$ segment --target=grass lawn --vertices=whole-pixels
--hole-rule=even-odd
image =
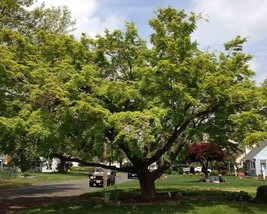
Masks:
[[[0,189],[12,188],[13,187],[25,186],[34,184],[47,183],[58,182],[62,181],[79,179],[88,178],[88,174],[83,172],[71,172],[66,174],[58,173],[26,173],[30,176],[24,177],[24,173],[18,173],[18,175],[16,179],[4,180],[0,180]]]
[[[158,192],[179,191],[184,195],[181,204],[172,203],[148,204],[138,205],[133,203],[121,204],[115,201],[111,204],[104,204],[101,200],[103,193],[101,190],[93,193],[89,193],[83,196],[83,200],[79,199],[74,199],[64,203],[59,203],[50,205],[40,208],[22,212],[23,213],[75,213],[92,213],[96,214],[109,213],[114,213],[118,214],[123,213],[150,213],[148,214],[156,213],[165,214],[169,213],[208,214],[214,213],[218,214],[239,213],[247,213],[254,214],[267,212],[267,205],[233,201],[226,200],[223,196],[224,192],[245,191],[254,196],[255,196],[257,187],[263,185],[267,185],[267,181],[259,181],[255,179],[239,179],[235,177],[225,177],[227,182],[218,184],[197,182],[199,178],[195,176],[187,177],[176,175],[170,175],[167,179],[157,180],[156,184]],[[114,186],[108,187],[107,191],[111,191],[111,199],[115,194],[116,192],[120,192],[118,200],[125,198],[131,199],[140,194],[139,185],[137,180],[133,180],[128,182]]]

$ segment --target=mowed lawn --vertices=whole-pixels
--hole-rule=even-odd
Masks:
[[[0,180],[0,190],[3,189],[16,187],[25,186],[36,184],[46,183],[50,183],[63,181],[81,179],[88,178],[88,173],[84,172],[73,172],[69,173],[25,173],[18,173],[17,178],[8,180]],[[24,178],[24,175],[28,175],[26,176]]]
[[[159,213],[163,214],[180,213],[210,214],[212,213],[217,214],[248,213],[252,214],[261,213],[267,213],[267,205],[236,201],[230,200],[226,200],[224,196],[224,192],[235,192],[244,191],[254,196],[256,195],[257,186],[267,185],[267,181],[260,181],[256,179],[239,179],[235,177],[225,177],[227,182],[218,184],[210,183],[204,183],[198,182],[200,177],[196,176],[189,176],[171,175],[165,179],[156,181],[157,191],[163,193],[178,191],[182,193],[183,198],[181,203],[172,203],[166,202],[154,204],[150,204],[120,203],[120,198],[122,201],[126,198],[130,200],[140,193],[139,185],[137,180],[129,180],[129,182],[114,186],[108,187],[107,191],[111,192],[111,199],[116,195],[119,197],[110,204],[103,203],[103,191],[98,189],[96,192],[87,194],[82,197],[83,200],[79,199],[74,199],[64,203],[58,203],[22,212],[23,213],[78,213],[95,213],[93,214],[112,213],[116,214],[125,213],[142,213],[146,214]]]

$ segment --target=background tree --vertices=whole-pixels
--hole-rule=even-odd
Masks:
[[[70,11],[65,6],[61,8],[59,7],[57,8],[53,7],[49,8],[45,8],[45,4],[43,2],[40,7],[33,8],[34,3],[39,0],[1,0],[0,5],[0,28],[5,28],[18,31],[29,36],[31,36],[34,32],[39,30],[50,31],[58,33],[66,33],[72,31],[75,23],[71,18]],[[31,5],[33,9],[29,9]]]
[[[26,8],[30,6],[34,3],[34,0],[2,0],[0,3],[0,28],[4,28],[5,27],[9,29],[19,29],[24,28],[24,27],[28,20],[30,14],[28,10]]]
[[[102,135],[92,146],[99,146],[100,156],[103,149],[103,143],[110,144],[123,151],[132,164],[132,171],[137,172],[143,198],[153,199],[155,195],[155,186],[154,182],[165,170],[169,168],[187,143],[203,141],[203,134],[207,133],[212,141],[224,143],[230,139],[235,140],[244,138],[232,129],[239,130],[240,125],[234,116],[247,112],[251,112],[258,104],[255,100],[255,92],[257,88],[251,78],[255,74],[249,69],[248,62],[252,56],[242,53],[242,45],[246,40],[239,37],[225,44],[226,53],[215,54],[199,51],[196,43],[191,41],[190,35],[196,29],[196,22],[199,16],[195,14],[187,16],[184,11],[178,11],[171,8],[157,10],[155,19],[150,20],[150,24],[155,31],[151,36],[152,49],[148,49],[143,40],[139,38],[136,28],[130,23],[126,24],[126,33],[117,30],[111,33],[107,30],[105,36],[99,36],[94,40],[87,40],[97,66],[95,72],[97,84],[88,85],[87,95],[95,99],[90,99],[90,106],[97,106],[96,114],[103,113],[100,117],[106,126],[101,125],[102,129],[93,128],[94,132],[87,132],[93,140]],[[163,157],[163,161],[157,170],[150,172],[148,166]],[[102,138],[102,142],[98,140]]]
[[[207,170],[210,166],[210,164],[214,161],[219,161],[217,162],[225,161],[225,160],[228,156],[227,152],[220,146],[215,144],[213,144],[206,142],[202,142],[204,143],[195,143],[190,145],[188,151],[188,159],[192,162],[197,162],[201,164],[202,166],[202,170],[207,176],[208,171]]]
[[[50,50],[45,46],[49,39],[53,39],[48,36],[52,33],[63,33],[73,25],[69,12],[66,8],[61,9],[57,8],[45,9],[44,5],[31,11],[28,7],[35,2],[31,0],[14,0],[8,1],[4,0],[0,2],[0,8],[1,12],[0,17],[1,21],[0,42],[1,49],[0,54],[1,58],[0,63],[0,97],[1,101],[0,108],[0,125],[2,133],[0,149],[13,156],[13,163],[20,167],[22,171],[30,169],[35,163],[39,159],[40,155],[47,155],[47,151],[43,149],[43,143],[40,147],[41,138],[44,139],[52,129],[47,129],[47,124],[37,124],[40,120],[40,111],[35,104],[41,100],[34,100],[37,96],[29,96],[33,93],[37,93],[37,86],[36,82],[40,81],[41,75],[44,79],[46,75],[47,64],[50,58],[58,54],[60,51],[55,52],[55,47],[49,46]],[[52,123],[49,124],[56,124],[55,119]],[[54,130],[53,135],[58,136]],[[52,56],[48,55],[53,52]],[[42,81],[50,81],[48,79]],[[43,97],[43,101],[47,98]]]

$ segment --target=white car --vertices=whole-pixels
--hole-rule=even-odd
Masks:
[[[184,167],[183,170],[184,173],[189,173],[190,171],[190,167]]]
[[[200,172],[198,173],[202,172],[202,167],[198,166],[199,167],[195,167],[194,170],[196,172]],[[211,169],[207,169],[207,172],[210,173],[211,171]]]
[[[194,170],[196,172],[202,172],[202,167],[198,166],[199,167],[195,167]]]

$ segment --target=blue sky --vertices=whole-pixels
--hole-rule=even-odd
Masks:
[[[112,30],[115,29],[123,29],[125,21],[135,22],[138,29],[139,33],[144,39],[148,39],[149,35],[152,31],[148,24],[148,20],[154,16],[152,12],[160,7],[172,6],[178,9],[183,9],[188,12],[193,11],[201,14],[210,21],[200,21],[197,29],[193,37],[199,44],[202,50],[219,51],[223,50],[223,44],[239,35],[243,37],[248,37],[248,42],[244,48],[244,52],[254,55],[254,59],[251,62],[251,67],[256,73],[256,81],[259,83],[267,78],[267,1],[257,0],[43,0],[47,6],[58,6],[67,5],[72,14],[72,18],[76,19],[76,30],[74,33],[78,39],[83,32],[91,36],[101,33],[106,29]]]

